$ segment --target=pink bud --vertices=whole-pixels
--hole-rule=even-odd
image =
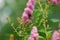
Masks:
[[[32,3],[32,5],[35,5],[35,0],[30,0],[26,3],[28,4]]]
[[[24,24],[28,23],[29,21],[28,15],[24,12],[22,16],[24,21]]]
[[[34,4],[33,6],[31,2],[30,4],[27,4],[27,8],[28,7],[32,10],[34,10]]]
[[[26,12],[23,12],[22,18],[26,19],[24,20],[28,19],[28,14],[27,16]]]
[[[28,14],[32,14],[33,13],[33,9],[32,11],[31,9],[27,7],[27,9],[26,7],[24,11]]]
[[[38,38],[38,34],[37,27],[34,26],[32,29],[31,34],[29,38],[29,40],[33,40],[31,39],[36,40]]]
[[[33,5],[35,5],[35,0],[31,0]]]

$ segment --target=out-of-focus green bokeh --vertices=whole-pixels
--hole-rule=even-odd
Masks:
[[[26,8],[26,4],[28,0],[0,0],[0,40],[9,40],[10,34],[14,34],[14,36],[15,40],[18,40],[18,36],[17,35],[11,27],[6,18],[8,16],[10,19],[11,17],[12,22],[16,23],[15,24],[16,27],[18,23],[17,21],[17,17],[21,17],[22,11],[23,13],[25,6]],[[50,9],[49,12],[48,16],[49,22],[49,24],[52,29],[52,31],[57,28],[59,20],[60,20],[60,5],[53,5],[48,9]],[[36,7],[35,9],[37,9]]]
[[[26,6],[26,4],[27,0],[0,0],[0,40],[9,40],[10,34],[15,34],[13,35],[16,36],[18,35],[15,35],[16,34],[12,28],[11,27],[6,18],[7,17],[11,18],[11,19],[15,24],[16,27],[18,23],[17,22],[17,17],[21,17],[21,14]],[[18,37],[16,37],[16,40],[17,40]]]

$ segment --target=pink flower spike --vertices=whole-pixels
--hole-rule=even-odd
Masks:
[[[54,31],[52,36],[52,40],[56,40],[57,35],[56,37],[56,35],[57,31]]]
[[[34,39],[32,40],[38,40],[38,34],[37,27],[35,25],[32,29],[29,39],[30,40]]]
[[[29,23],[30,19],[32,18],[32,14],[34,9],[35,0],[28,0],[26,7],[24,10],[22,17],[23,18],[25,23]]]

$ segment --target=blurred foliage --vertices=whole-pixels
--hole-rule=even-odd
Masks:
[[[2,13],[4,9],[5,11],[5,7],[6,8],[11,10],[6,10],[6,13],[12,12],[11,13],[10,15],[9,13],[9,18],[11,18],[11,19],[14,24],[15,28],[20,27],[20,26],[17,20],[17,17],[21,17],[22,12],[23,12],[25,7],[26,7],[27,0],[5,0],[5,5],[0,11],[0,14],[2,14],[1,11]],[[60,20],[60,5],[53,5],[49,7],[48,14],[47,18],[48,22],[47,24],[49,24],[49,28],[48,26],[49,30],[48,28],[47,33],[50,40],[51,38],[52,32],[58,27],[58,23]],[[34,19],[32,20],[34,25],[34,26],[38,26],[38,28],[39,32],[38,30],[39,35],[39,39],[41,40],[45,40],[46,36],[46,34],[44,32],[44,27],[42,26],[37,25],[42,21],[40,21],[42,18],[42,14],[43,14],[39,8],[38,6],[40,6],[36,3],[34,12],[33,13]],[[14,34],[14,36],[15,40],[19,40],[20,37],[21,39],[21,37],[17,35],[13,29],[12,27],[11,29],[11,25],[8,23],[7,23],[3,25],[3,23],[1,21],[0,24],[2,27],[0,34],[0,40],[9,40],[10,34]],[[31,29],[30,27],[30,29],[28,28],[30,30],[27,30],[27,36],[25,37],[30,37],[29,36]],[[43,4],[43,9],[45,7],[44,2],[44,0],[42,0],[41,4],[42,2]],[[18,28],[18,30],[19,30],[19,29]],[[28,39],[29,38],[27,38],[27,39]],[[4,13],[5,13],[5,12],[4,12]]]

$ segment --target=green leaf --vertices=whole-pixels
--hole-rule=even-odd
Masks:
[[[51,30],[47,32],[47,38],[50,40],[51,39],[52,31]]]
[[[46,38],[46,34],[43,32],[39,32],[39,35],[43,37],[44,38]]]
[[[59,22],[60,20],[58,19],[49,19],[53,22]]]
[[[39,39],[46,39],[44,37],[40,36],[39,35]]]

